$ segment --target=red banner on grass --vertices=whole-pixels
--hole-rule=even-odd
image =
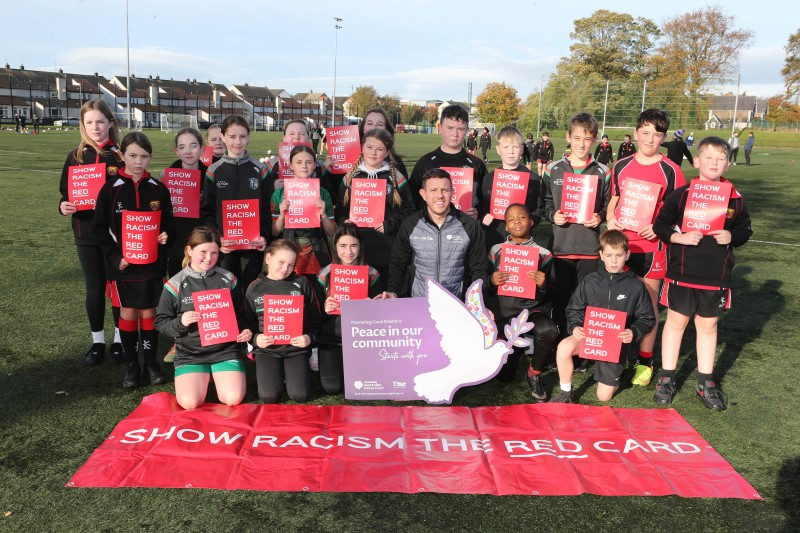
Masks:
[[[504,243],[501,247],[501,255],[498,270],[509,272],[509,279],[502,285],[498,286],[498,295],[535,299],[537,286],[535,282],[527,276],[529,271],[536,271],[538,268],[540,249],[536,247],[520,246]]]
[[[106,180],[106,163],[98,163],[90,165],[78,165],[69,167],[69,179],[68,198],[75,206],[77,211],[92,210],[95,208],[96,200],[99,193]]]
[[[300,405],[204,405],[188,412],[180,408],[172,395],[164,392],[144,397],[140,406],[119,424],[66,485],[70,487],[211,488],[233,490],[437,493],[515,495],[576,495],[584,493],[612,496],[662,496],[762,499],[760,495],[674,409],[618,409],[572,404],[547,404],[480,407],[384,407]]]
[[[367,298],[369,290],[369,266],[365,265],[351,265],[331,264],[330,271],[330,280],[329,284],[331,297],[338,301],[347,300],[358,300]],[[337,309],[328,314],[335,315],[339,315],[341,310]]]
[[[320,223],[319,208],[315,205],[320,196],[320,184],[319,179],[295,179],[284,181],[284,196],[289,202],[289,208],[285,216],[284,225],[285,229],[316,228],[320,228]]]
[[[258,198],[249,200],[222,200],[222,206],[223,238],[230,240],[235,241],[235,244],[228,247],[232,250],[245,250],[250,248],[250,242],[260,237],[260,225],[259,202]]]
[[[199,170],[188,169],[166,168],[164,171],[164,185],[169,189],[172,203],[174,216],[178,218],[199,218],[201,180],[202,178]]]
[[[494,219],[505,220],[505,211],[508,206],[515,203],[525,204],[531,173],[499,169],[494,170],[494,179],[491,192],[490,201],[490,214]]]
[[[339,174],[344,174],[349,172],[357,161],[361,153],[361,144],[357,125],[352,126],[347,126],[331,127],[327,128],[325,134],[328,153],[331,160],[330,169],[332,173]]]
[[[592,219],[594,208],[596,201],[599,178],[594,175],[583,175],[571,173],[564,173],[564,178],[561,197],[561,211],[567,218],[569,223],[577,223],[581,224]]]
[[[369,178],[355,178],[351,180],[350,201],[350,215],[349,220],[360,227],[375,228],[384,223],[387,180],[380,178],[373,179]]]
[[[732,186],[731,182],[714,182],[706,181],[695,178],[690,185],[680,232],[699,231],[706,236],[710,232],[723,229],[727,212]]]
[[[588,306],[586,309],[583,329],[585,336],[581,343],[580,352],[580,358],[616,363],[620,362],[622,340],[617,336],[624,331],[627,314],[626,312]]]
[[[458,209],[463,211],[472,207],[473,196],[474,168],[448,167],[441,167],[441,169],[446,171],[451,175],[452,193],[451,203]]]
[[[300,295],[264,295],[264,323],[262,328],[263,334],[274,337],[274,345],[289,345],[292,338],[303,335],[303,303],[304,297]]]
[[[122,210],[122,236],[121,243],[123,258],[130,264],[149,264],[155,262],[158,257],[158,236],[160,232],[161,211],[146,211],[148,212]]]
[[[208,346],[222,343],[235,342],[238,335],[238,327],[236,316],[231,297],[230,290],[224,289],[201,291],[193,293],[193,300],[195,311],[201,313],[202,317],[198,324],[201,346]]]

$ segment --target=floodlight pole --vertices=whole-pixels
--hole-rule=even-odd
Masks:
[[[335,25],[335,41],[334,64],[334,80],[333,87],[332,110],[331,126],[336,126],[335,121],[335,116],[336,112],[335,105],[336,92],[337,72],[337,65],[338,43],[338,30],[342,28],[342,27],[339,23],[343,21],[343,19],[338,17],[334,17]]]
[[[646,94],[647,80],[645,79],[643,83],[643,92],[642,97],[641,112],[643,112],[645,107],[645,98]]]
[[[538,107],[537,120],[537,128],[536,139],[538,139],[540,135],[541,116],[542,104],[542,99],[544,84],[544,75],[542,74],[541,78],[540,91]]]
[[[606,87],[604,104],[603,119],[603,124],[601,136],[605,134],[606,121],[607,105],[608,100],[609,84],[609,80],[607,80]]]
[[[737,76],[737,86],[736,90],[734,108],[733,112],[732,121],[731,137],[733,137],[734,133],[736,129],[736,116],[738,108],[738,101],[740,89],[740,72]]]
[[[130,56],[129,31],[129,19],[128,0],[126,0],[125,7],[126,5],[126,43],[127,65],[127,84],[126,82],[128,117],[128,129],[131,130],[132,120],[133,115],[132,104],[131,81]]]

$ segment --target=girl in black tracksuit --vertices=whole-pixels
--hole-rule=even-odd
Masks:
[[[62,215],[71,215],[73,230],[77,252],[85,280],[86,293],[85,304],[92,336],[92,345],[85,356],[85,364],[92,365],[100,363],[106,351],[104,330],[106,275],[103,253],[92,232],[94,209],[77,211],[75,204],[69,200],[69,181],[70,167],[86,165],[105,165],[105,178],[107,182],[116,179],[118,172],[124,165],[118,146],[118,132],[115,119],[108,105],[103,100],[89,100],[82,106],[80,114],[80,126],[81,142],[76,150],[71,151],[68,155],[62,171],[59,188],[61,195],[59,211]],[[114,341],[109,348],[109,360],[115,363],[122,363],[124,358],[118,330],[119,306],[112,307],[115,325]]]
[[[265,273],[250,285],[246,292],[245,327],[256,333],[253,340],[259,398],[265,403],[277,403],[285,382],[289,398],[299,404],[309,400],[311,384],[311,371],[309,365],[311,346],[317,342],[321,318],[315,293],[307,277],[295,275],[293,271],[298,251],[297,246],[292,242],[282,238],[272,242],[265,254]],[[265,295],[303,295],[303,334],[292,338],[290,344],[274,345],[274,335],[264,333]]]

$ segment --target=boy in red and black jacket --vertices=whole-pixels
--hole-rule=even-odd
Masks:
[[[597,146],[594,155],[594,157],[598,162],[608,166],[613,162],[613,148],[610,143],[608,136],[604,134],[602,137],[601,143]]]
[[[631,136],[627,134],[624,137],[624,142],[620,144],[617,159],[620,160],[635,154],[637,150],[635,145],[631,140]]]
[[[730,308],[731,273],[734,265],[733,248],[744,245],[752,234],[750,218],[741,196],[732,186],[723,230],[711,231],[707,236],[696,230],[682,233],[678,230],[682,225],[690,184],[677,189],[666,198],[653,227],[654,231],[661,240],[669,244],[667,272],[660,303],[669,307],[662,335],[662,371],[656,386],[654,400],[659,403],[670,404],[674,395],[676,370],[684,330],[693,316],[697,335],[697,395],[708,409],[720,411],[726,408],[725,398],[713,377],[717,340],[717,323],[724,310]],[[699,169],[699,177],[694,179],[709,182],[724,182],[722,175],[729,165],[727,158],[730,150],[729,144],[719,137],[708,137],[700,141],[694,167]]]

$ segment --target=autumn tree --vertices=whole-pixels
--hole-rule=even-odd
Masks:
[[[482,122],[489,122],[501,125],[509,124],[516,121],[520,114],[520,105],[521,99],[518,97],[516,89],[503,83],[492,82],[488,84],[482,92],[477,96],[476,101],[477,113]]]
[[[800,106],[794,103],[785,95],[779,95],[773,97],[768,100],[768,111],[766,119],[773,124],[773,129],[777,129],[779,124],[796,123],[800,122]]]
[[[387,94],[378,98],[378,106],[384,109],[394,124],[398,122],[400,114],[402,108],[399,95],[395,94]]]
[[[788,99],[794,99],[800,96],[800,30],[791,35],[785,48],[786,52],[785,64],[781,72],[785,80],[786,92]]]
[[[349,100],[349,115],[363,118],[364,113],[370,108],[378,106],[380,98],[376,89],[372,86],[357,86]]]
[[[422,108],[415,104],[407,104],[401,108],[400,115],[401,123],[406,124],[415,124],[419,121],[422,116]]]
[[[423,116],[428,123],[432,126],[435,126],[438,120],[438,110],[436,106],[432,105],[428,105],[423,112]]]

